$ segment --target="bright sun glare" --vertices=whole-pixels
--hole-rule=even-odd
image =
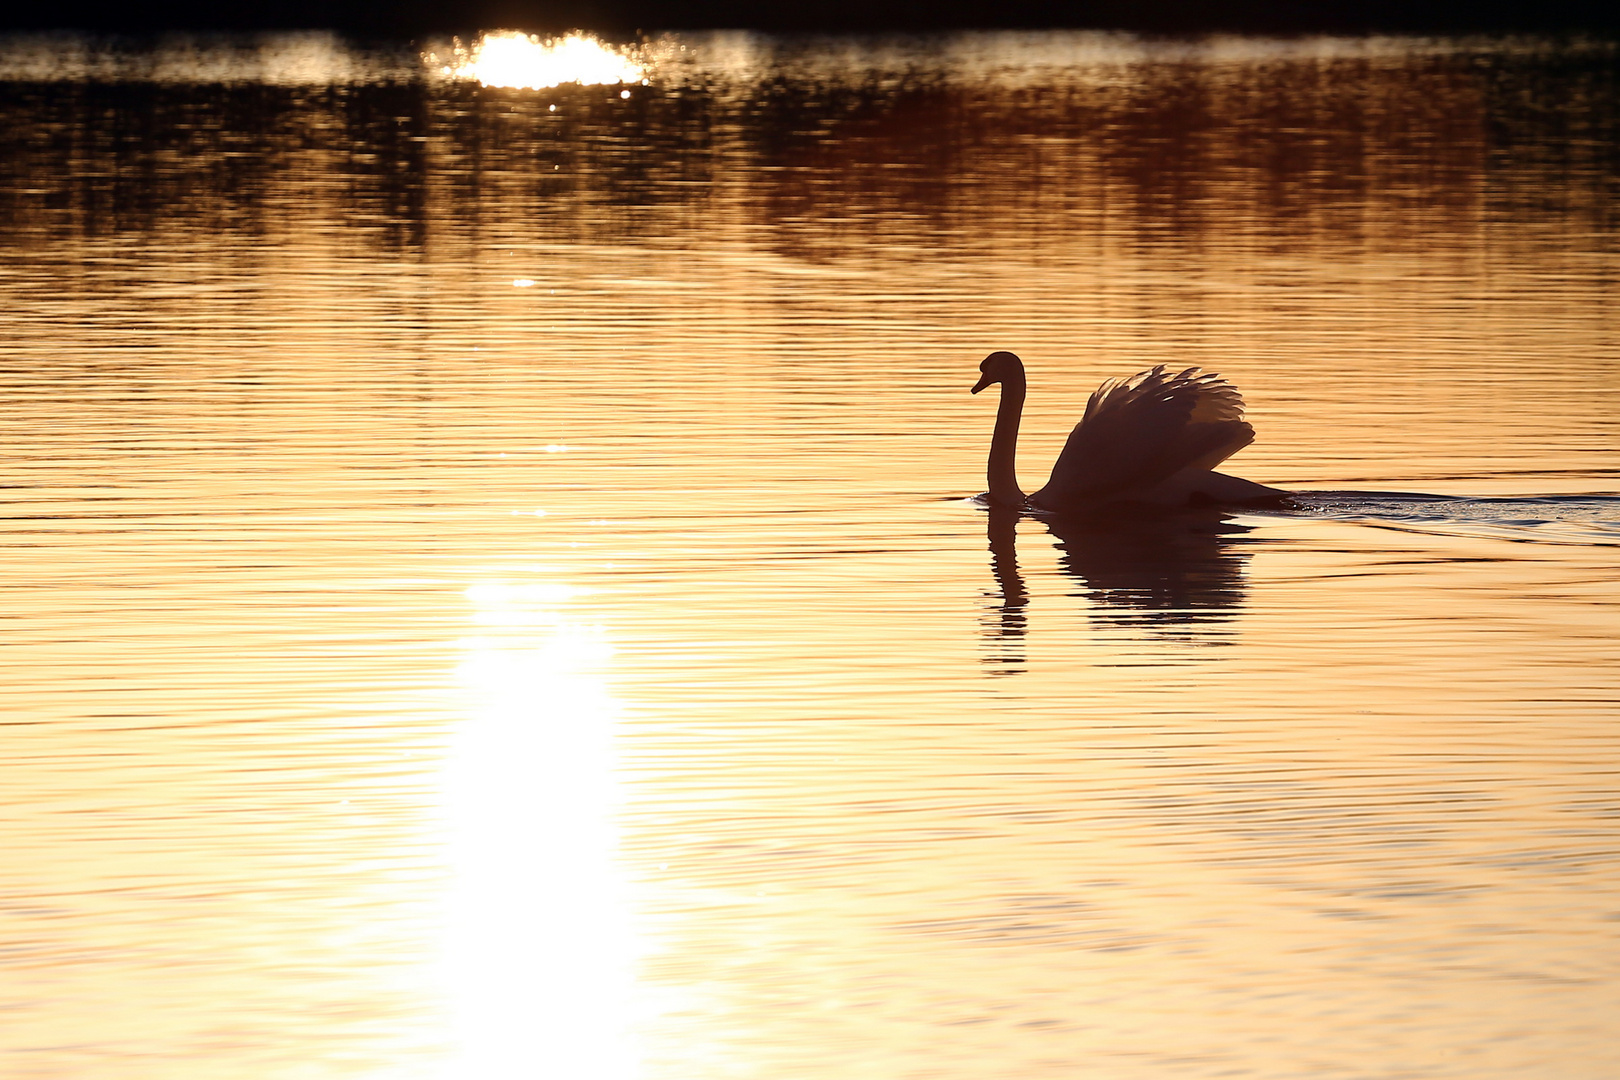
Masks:
[[[645,83],[646,68],[631,57],[629,49],[618,49],[579,31],[554,40],[511,30],[487,32],[468,49],[457,40],[448,61],[430,55],[429,62],[437,66],[442,74],[455,78],[474,79],[487,86],[527,89],[543,89],[571,82],[586,85],[633,83]]]
[[[444,810],[449,845],[445,975],[456,1018],[455,1052],[446,1063],[445,1080],[532,1076],[635,1080],[641,1068],[634,1021],[643,1014],[635,973],[643,947],[626,872],[619,860],[620,837],[615,817],[622,800],[615,747],[620,708],[605,684],[612,651],[601,630],[567,616],[574,591],[563,582],[489,580],[466,590],[480,634],[464,639],[465,659],[458,671],[468,712],[454,732],[445,771]]]

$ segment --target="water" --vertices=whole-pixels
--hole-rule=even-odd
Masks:
[[[0,268],[6,397],[3,880],[0,890],[0,1071],[15,1078],[690,1077],[1611,1077],[1620,1066],[1620,795],[1619,283],[1615,52],[1602,41],[1391,39],[1164,43],[1070,34],[783,43],[736,34],[648,42],[646,83],[503,90],[445,76],[408,50],[361,53],[321,36],[114,46],[75,38],[10,39],[1,46]],[[1021,475],[1035,487],[1095,384],[1160,362],[1218,368],[1244,390],[1260,440],[1229,463],[1239,475],[1308,492],[1293,511],[1060,524],[991,516],[967,499],[980,490],[993,404],[966,391],[992,348],[1016,349],[1032,370]]]

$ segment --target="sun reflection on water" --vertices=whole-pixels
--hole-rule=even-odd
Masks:
[[[569,83],[591,85],[645,82],[646,69],[631,56],[629,50],[612,47],[591,35],[576,32],[556,39],[505,30],[486,33],[469,48],[456,39],[450,58],[443,59],[430,53],[426,60],[442,74],[453,78],[472,79],[487,86],[527,89],[542,89]]]
[[[447,1075],[455,1080],[508,1076],[581,1076],[633,1080],[641,1073],[634,1035],[636,965],[642,949],[634,923],[628,881],[618,861],[619,835],[614,816],[620,800],[614,739],[620,709],[603,682],[612,650],[600,628],[568,620],[558,612],[574,591],[555,582],[520,585],[492,580],[467,589],[475,621],[488,632],[466,640],[458,675],[472,702],[468,717],[453,739],[444,783],[452,878],[448,908],[447,988],[453,1001],[456,1049]]]

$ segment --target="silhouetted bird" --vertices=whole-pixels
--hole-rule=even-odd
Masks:
[[[1002,389],[987,466],[988,490],[984,496],[992,504],[1066,514],[1113,502],[1134,502],[1165,506],[1222,504],[1281,505],[1290,493],[1213,471],[1214,467],[1254,440],[1254,429],[1242,419],[1244,403],[1237,389],[1217,375],[1190,368],[1173,374],[1162,365],[1128,378],[1107,380],[1090,398],[1083,418],[1070,434],[1046,485],[1027,497],[1018,485],[1015,470],[1016,446],[1027,382],[1021,359],[1009,351],[991,353],[980,365],[981,376],[972,393],[999,383]]]

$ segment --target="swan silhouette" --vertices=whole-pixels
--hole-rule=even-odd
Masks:
[[[1016,443],[1027,388],[1023,361],[1010,351],[992,352],[980,365],[981,376],[972,393],[1000,383],[1001,393],[987,466],[988,491],[984,496],[990,504],[1066,515],[1121,501],[1167,507],[1220,504],[1283,505],[1290,492],[1213,471],[1214,467],[1253,441],[1254,429],[1242,419],[1244,404],[1238,390],[1218,375],[1189,368],[1174,374],[1163,365],[1124,379],[1110,379],[1091,395],[1083,419],[1073,428],[1045,486],[1026,497],[1015,476]]]

